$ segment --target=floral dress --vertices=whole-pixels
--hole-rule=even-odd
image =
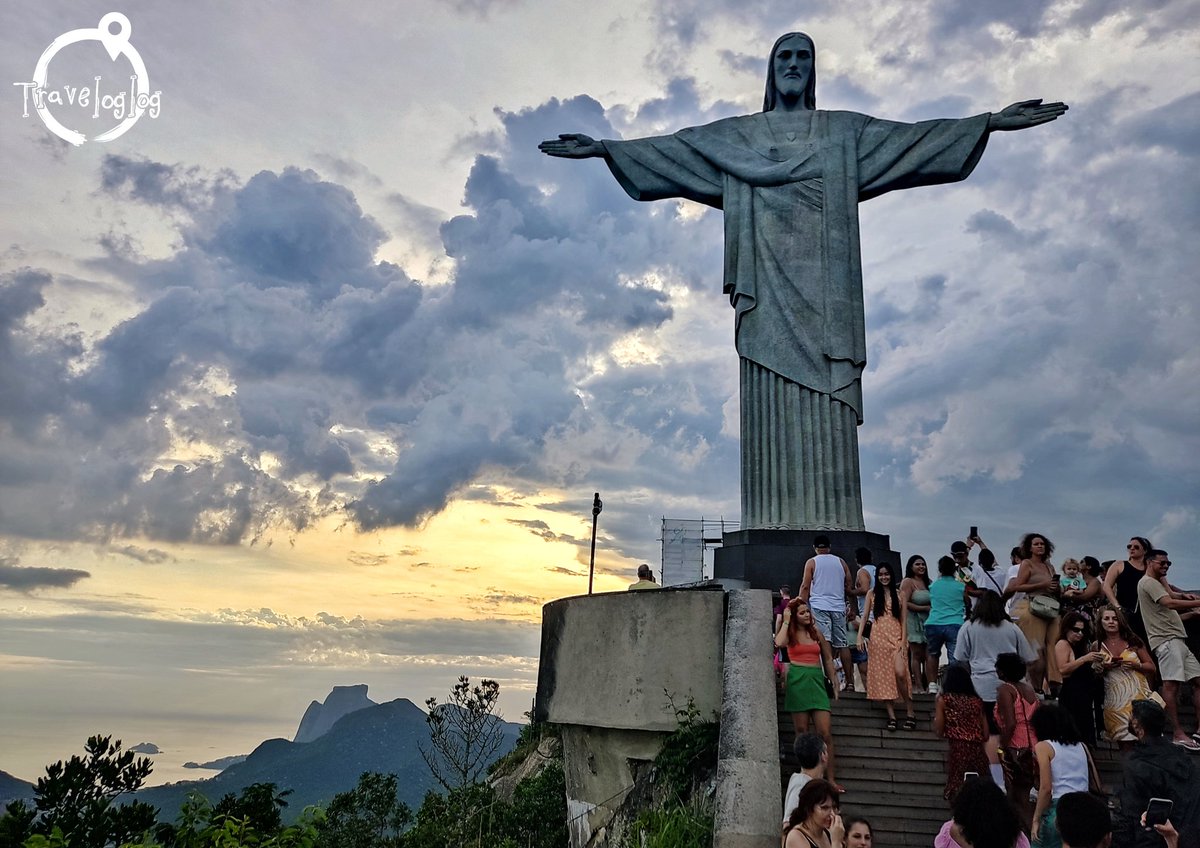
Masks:
[[[900,669],[906,669],[907,641],[899,619],[892,614],[890,597],[885,596],[885,612],[883,616],[874,618],[871,628],[867,682],[867,699],[874,701],[893,701],[900,697],[897,684],[896,657],[900,657]],[[908,682],[908,674],[903,673],[904,681]]]
[[[944,702],[944,734],[948,741],[949,748],[946,761],[947,777],[943,798],[951,802],[962,786],[964,772],[975,772],[981,775],[989,775],[989,765],[984,746],[986,734],[982,700],[975,696],[955,694],[943,694],[938,696]]]
[[[1132,705],[1135,700],[1152,699],[1157,697],[1152,691],[1144,674],[1137,670],[1123,666],[1110,669],[1104,673],[1103,680],[1104,691],[1103,708],[1104,727],[1109,739],[1116,742],[1136,742],[1136,738],[1129,729],[1129,721],[1132,715]],[[1138,659],[1137,653],[1128,647],[1119,655],[1120,659],[1128,661]]]

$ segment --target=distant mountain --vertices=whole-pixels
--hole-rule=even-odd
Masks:
[[[161,819],[173,820],[188,792],[199,791],[214,803],[227,793],[236,793],[252,783],[273,782],[279,790],[292,789],[285,815],[291,821],[308,805],[327,803],[335,794],[353,789],[361,772],[396,773],[400,778],[400,799],[416,809],[428,790],[439,788],[420,755],[419,745],[429,746],[429,734],[424,711],[405,698],[360,709],[341,717],[328,731],[311,742],[299,743],[277,738],[263,742],[243,762],[232,765],[218,775],[207,780],[187,781],[142,790],[134,796],[159,808]],[[512,750],[521,726],[503,722],[504,742],[496,756]]]
[[[220,771],[225,769],[234,764],[242,762],[247,759],[247,755],[233,755],[199,763],[192,761],[183,763],[183,768],[194,769],[203,769]]]
[[[154,755],[162,753],[160,748],[156,744],[149,742],[142,742],[128,748],[128,750],[139,754],[150,755]]]
[[[0,815],[10,801],[21,799],[32,799],[34,795],[34,786],[0,769]]]
[[[368,686],[364,684],[349,686],[335,686],[323,703],[312,701],[303,716],[293,741],[298,742],[311,742],[324,734],[342,717],[352,712],[378,705],[367,697]]]

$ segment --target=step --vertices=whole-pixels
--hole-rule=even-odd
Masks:
[[[868,701],[863,692],[845,693],[832,706],[832,725],[838,780],[848,790],[842,801],[842,817],[861,815],[872,822],[876,845],[900,848],[910,846],[927,848],[951,813],[943,797],[947,742],[931,733],[935,696],[921,693],[915,696],[914,709],[918,724],[917,731],[885,730],[886,713],[882,703]],[[1102,741],[1092,750],[1103,784],[1112,790],[1122,785],[1123,755],[1116,744]],[[778,733],[781,752],[781,789],[798,766],[790,747],[795,734],[790,716],[782,710],[782,696],[778,701]],[[1181,703],[1180,718],[1186,729],[1194,727],[1193,709],[1188,701]],[[903,719],[904,706],[897,706],[898,718]]]

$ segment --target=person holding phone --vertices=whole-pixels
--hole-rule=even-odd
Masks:
[[[1149,810],[1151,798],[1172,801],[1170,820],[1179,835],[1181,848],[1195,848],[1200,845],[1200,759],[1178,746],[1171,744],[1166,711],[1153,700],[1136,700],[1131,707],[1130,730],[1138,740],[1125,757],[1119,809],[1114,831],[1114,845],[1131,848],[1160,848],[1165,844],[1162,831],[1146,830],[1141,821],[1141,815]]]
[[[1149,809],[1142,815],[1142,823],[1145,829],[1155,831],[1162,839],[1167,848],[1179,848],[1180,842],[1180,835],[1168,818],[1160,820],[1150,818],[1151,810]]]

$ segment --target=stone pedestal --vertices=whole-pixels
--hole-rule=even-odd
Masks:
[[[813,540],[817,535],[824,535],[830,538],[832,553],[844,559],[851,568],[852,576],[856,569],[855,550],[859,547],[867,547],[872,551],[874,564],[886,562],[894,566],[902,579],[903,573],[900,553],[891,549],[889,535],[866,531],[822,530],[782,530],[754,529],[731,532],[723,534],[723,546],[714,551],[714,579],[731,585],[749,588],[775,590],[782,585],[789,585],[794,593],[799,591],[804,563],[814,555]]]

